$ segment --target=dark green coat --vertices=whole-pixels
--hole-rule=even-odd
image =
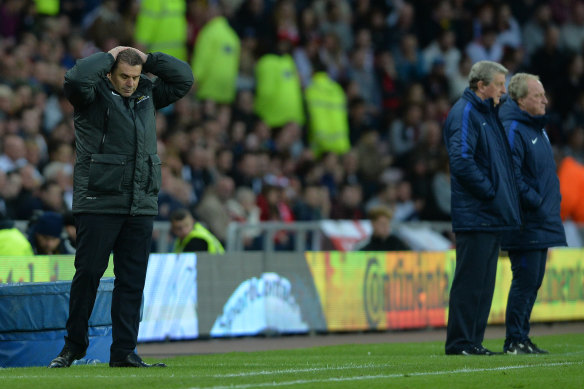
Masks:
[[[155,119],[156,110],[164,107],[187,95],[194,81],[190,65],[164,53],[150,53],[143,67],[143,73],[152,73],[158,77],[151,79],[142,74],[136,91],[128,99],[120,96],[106,76],[115,61],[110,53],[97,53],[78,61],[75,66],[66,73],[64,88],[67,97],[74,107],[76,150],[73,208],[73,213],[88,213],[138,215],[156,215],[158,211],[157,200],[161,182],[161,162],[157,154]]]

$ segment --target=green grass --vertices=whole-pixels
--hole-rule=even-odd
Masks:
[[[163,388],[167,389],[206,388],[263,388],[267,387],[290,388],[434,388],[550,388],[555,389],[582,388],[584,380],[584,334],[540,336],[536,339],[538,346],[550,351],[549,355],[453,356],[444,356],[442,342],[437,342],[332,346],[290,350],[202,355],[164,359],[169,366],[165,369],[113,369],[104,364],[75,366],[68,369],[22,368],[0,369],[0,387],[9,389],[26,388],[61,388],[104,389]],[[494,350],[501,349],[502,339],[486,340],[483,345]]]

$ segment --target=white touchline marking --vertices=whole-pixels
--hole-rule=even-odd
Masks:
[[[469,368],[453,370],[430,372],[421,372],[405,373],[382,375],[374,375],[350,377],[335,377],[319,379],[303,379],[290,381],[274,382],[276,381],[269,382],[248,384],[232,385],[209,386],[203,387],[191,387],[188,389],[242,389],[262,387],[272,387],[313,383],[337,382],[358,381],[376,379],[381,379],[424,376],[470,373],[479,372],[497,371],[515,369],[546,367],[552,367],[572,365],[582,365],[584,362],[562,362],[560,363],[555,363],[531,365],[526,365],[506,366],[491,368]]]
[[[358,369],[369,368],[374,368],[387,367],[391,365],[385,364],[366,364],[364,365],[350,365],[330,367],[307,368],[301,369],[289,369],[269,370],[250,372],[245,372],[213,375],[212,377],[216,378],[239,377],[252,376],[263,375],[280,374],[321,371],[334,370]]]

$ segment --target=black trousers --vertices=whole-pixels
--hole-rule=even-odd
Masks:
[[[540,249],[536,250],[510,250],[509,254],[513,276],[511,286],[509,291],[506,312],[506,335],[505,346],[507,346],[512,342],[523,342],[529,338],[531,312],[544,277],[548,249]]]
[[[77,214],[76,218],[77,238],[77,248],[75,258],[76,272],[71,285],[69,315],[66,327],[67,328],[66,345],[77,351],[86,350],[89,344],[88,335],[88,323],[95,301],[100,279],[107,268],[110,255],[113,251],[114,271],[115,277],[111,311],[113,340],[110,351],[110,360],[121,360],[136,349],[140,315],[140,310],[152,237],[153,223],[153,216],[104,215],[100,214]]]
[[[497,264],[500,247],[500,233],[482,232],[457,232],[456,237],[456,264],[454,277],[450,293],[446,344],[445,349],[447,353],[458,353],[467,347],[481,345],[483,341],[491,306],[495,285]]]

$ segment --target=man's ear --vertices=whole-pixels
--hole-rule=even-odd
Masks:
[[[111,81],[111,72],[108,72],[106,75],[109,80]]]

